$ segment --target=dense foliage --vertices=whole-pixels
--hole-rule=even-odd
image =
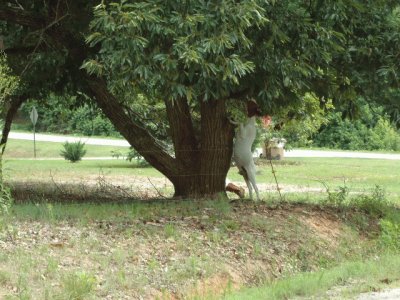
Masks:
[[[102,113],[100,109],[88,101],[83,103],[80,97],[67,95],[61,96],[54,94],[50,94],[49,96],[39,101],[30,101],[24,104],[21,110],[21,122],[16,124],[18,129],[31,129],[32,125],[29,119],[29,113],[34,105],[37,110],[40,117],[36,127],[37,131],[67,134],[71,133],[90,136],[95,135],[100,136],[120,136],[117,132],[112,124]]]
[[[223,190],[232,150],[233,129],[227,120],[227,105],[239,105],[250,98],[256,99],[266,112],[274,116],[286,115],[287,130],[293,120],[304,119],[308,124],[298,138],[302,138],[319,126],[311,122],[316,108],[326,110],[330,103],[338,107],[343,103],[352,103],[361,95],[369,102],[378,102],[390,107],[390,117],[395,118],[398,106],[390,95],[398,95],[399,66],[398,61],[400,15],[397,1],[318,0],[314,1],[289,0],[275,1],[248,0],[238,1],[123,1],[119,2],[79,1],[20,0],[17,5],[12,0],[0,5],[0,29],[5,38],[6,51],[12,54],[11,66],[15,73],[21,75],[29,93],[37,98],[46,98],[49,93],[76,95],[82,93],[92,97],[117,129],[143,157],[173,182],[177,195],[217,193]],[[173,144],[174,153],[169,153],[168,144]],[[303,105],[312,98],[312,106]],[[25,49],[32,49],[27,57]]]
[[[350,150],[381,150],[400,151],[400,133],[390,121],[389,117],[386,115],[379,116],[376,122],[372,123],[364,118],[355,120],[351,120],[347,118],[343,119],[340,113],[334,113],[329,117],[330,121],[327,125],[322,127],[321,131],[314,137],[314,146]]]

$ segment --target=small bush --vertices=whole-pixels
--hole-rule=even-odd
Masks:
[[[86,154],[86,150],[84,148],[85,144],[79,141],[77,142],[71,143],[67,142],[63,144],[64,150],[61,151],[60,154],[62,156],[67,160],[68,160],[74,163],[80,161],[85,154]]]

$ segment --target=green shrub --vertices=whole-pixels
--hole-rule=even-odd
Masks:
[[[43,101],[29,101],[23,105],[22,110],[26,125],[20,123],[15,125],[14,128],[28,130],[32,130],[32,125],[29,119],[29,113],[34,105],[37,109],[40,117],[36,129],[43,132],[64,133],[73,133],[86,135],[113,136],[121,136],[117,132],[112,124],[104,115],[99,108],[92,106],[87,103],[82,104],[82,98],[77,96],[49,94]],[[86,102],[91,99],[85,98]]]
[[[62,156],[67,160],[74,162],[80,161],[85,154],[86,154],[86,150],[84,148],[85,144],[79,141],[77,142],[71,143],[67,142],[63,144],[64,150],[61,151],[60,154]]]
[[[400,251],[400,215],[397,211],[397,214],[393,214],[390,216],[380,221],[381,233],[380,238],[380,242],[383,247],[387,249],[398,251]]]
[[[75,133],[79,133],[90,136],[92,135],[107,136],[119,136],[111,122],[103,115],[99,109],[93,108],[86,104],[72,111],[70,121],[69,119],[68,126],[69,130]]]
[[[377,150],[400,151],[400,134],[387,115],[376,115],[380,110],[374,115],[366,109],[362,112],[366,114],[363,117],[356,120],[351,120],[347,118],[342,118],[342,112],[336,112],[330,115],[328,124],[322,127],[314,139],[314,146],[333,148],[348,150]]]
[[[330,116],[330,120],[329,124],[323,127],[319,134],[315,136],[314,141],[314,145],[321,147],[325,147],[337,149],[352,150],[365,149],[365,142],[368,138],[368,129],[365,124],[360,121],[351,121],[347,119],[342,120],[341,113],[335,113]]]
[[[400,151],[400,135],[394,127],[387,118],[381,117],[376,124],[374,128],[371,129],[370,136],[369,147],[370,145],[370,150],[387,150]]]

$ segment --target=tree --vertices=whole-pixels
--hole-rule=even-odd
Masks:
[[[44,95],[49,91],[78,90],[91,96],[118,130],[147,161],[172,181],[176,195],[184,197],[214,195],[224,191],[226,175],[230,165],[234,129],[228,120],[228,106],[253,98],[270,114],[301,102],[307,92],[313,92],[320,100],[321,105],[329,98],[339,101],[351,97],[353,92],[362,93],[375,85],[381,88],[395,85],[390,72],[376,72],[388,67],[397,75],[398,69],[393,55],[398,53],[399,42],[389,16],[396,16],[396,1],[367,1],[362,4],[355,0],[275,1],[243,0],[205,1],[201,0],[175,1],[125,1],[107,4],[103,1],[33,0],[20,0],[17,7],[11,0],[0,5],[0,19],[10,64],[27,87],[26,94]],[[151,103],[163,103],[166,113],[160,124],[166,128],[173,147],[172,153],[154,133],[142,113],[151,114],[151,105],[138,112],[131,109],[140,98]]]

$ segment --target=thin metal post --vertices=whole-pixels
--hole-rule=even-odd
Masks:
[[[34,137],[33,142],[34,140],[34,157],[36,160],[36,145],[35,130],[36,132],[35,127],[36,127],[34,124],[33,129]]]

